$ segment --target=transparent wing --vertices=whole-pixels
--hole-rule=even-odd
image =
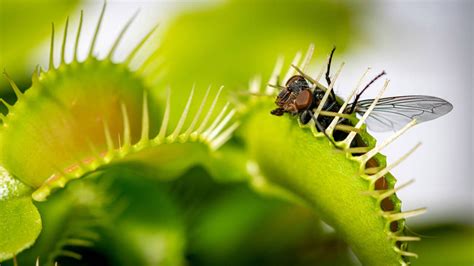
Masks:
[[[380,132],[394,130],[398,130],[414,119],[419,123],[435,119],[451,111],[453,107],[450,103],[442,99],[433,96],[415,95],[411,95],[407,96],[400,96],[381,98],[373,110],[369,115],[366,121],[367,126],[370,130]],[[366,112],[373,101],[373,99],[358,101],[355,110],[357,114],[362,115]]]

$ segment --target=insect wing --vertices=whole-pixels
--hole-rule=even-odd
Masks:
[[[453,107],[450,103],[442,99],[433,96],[415,95],[411,95],[407,96],[400,96],[381,98],[367,118],[366,122],[369,129],[378,132],[397,130],[401,128],[414,119],[419,123],[435,119],[451,111]],[[359,115],[363,115],[374,101],[374,99],[366,99],[358,102],[355,110]]]

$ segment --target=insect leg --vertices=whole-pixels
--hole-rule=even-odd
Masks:
[[[337,146],[333,139],[325,132],[325,129],[320,123],[314,116],[313,112],[311,110],[307,110],[304,112],[308,112],[313,120],[314,120],[315,124],[316,127],[318,131],[323,133],[328,139],[337,149],[341,149],[341,148]]]
[[[332,61],[333,55],[336,49],[336,47],[334,46],[330,54],[329,58],[326,72],[325,77],[326,81],[328,84],[328,86],[331,86],[331,82],[332,84],[330,77],[330,69]],[[334,90],[334,88],[331,92],[332,97],[335,101],[336,100],[336,96]]]
[[[352,104],[351,105],[350,111],[348,113],[352,114],[354,112],[359,99],[363,93],[364,93],[366,89],[378,79],[387,73],[384,71],[383,71],[375,77],[364,87],[362,91],[357,94]]]
[[[277,108],[271,111],[272,116],[273,115],[278,116],[282,116],[284,113],[285,112],[283,108]]]

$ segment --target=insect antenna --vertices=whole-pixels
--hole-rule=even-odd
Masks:
[[[331,51],[329,58],[326,72],[325,77],[326,80],[328,84],[328,86],[331,86],[331,82],[332,84],[330,77],[330,69],[332,61],[333,55],[336,49],[335,45]],[[334,90],[331,91],[331,95],[335,101],[336,97]]]
[[[362,90],[362,91],[357,94],[352,104],[351,103],[351,108],[349,112],[350,114],[353,113],[356,107],[358,101],[361,96],[366,90],[368,88],[378,79],[387,73],[384,71],[382,71],[382,72],[372,79]]]

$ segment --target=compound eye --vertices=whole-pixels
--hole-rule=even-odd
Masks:
[[[296,76],[293,76],[289,79],[288,80],[286,83],[286,85],[287,87],[291,85],[300,81],[302,77],[298,75],[294,75]]]
[[[310,90],[304,89],[306,90],[302,90],[298,95],[295,100],[295,104],[298,110],[306,109],[307,108],[311,105],[312,101],[312,94]]]
[[[286,84],[286,86],[290,92],[299,93],[302,89],[306,89],[310,87],[304,77],[299,75],[294,75],[296,76],[291,77]]]

